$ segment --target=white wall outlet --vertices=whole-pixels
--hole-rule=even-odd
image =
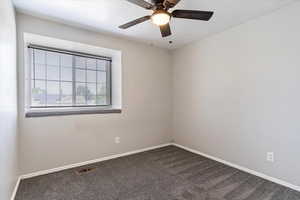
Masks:
[[[115,143],[118,144],[120,143],[120,137],[115,137]]]
[[[274,162],[274,152],[267,152],[267,161],[270,162]]]

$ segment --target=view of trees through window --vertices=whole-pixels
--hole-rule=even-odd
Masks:
[[[94,57],[85,56],[56,52],[49,50],[31,48],[31,107],[54,107],[89,106],[101,106],[110,104],[110,74],[111,60]]]

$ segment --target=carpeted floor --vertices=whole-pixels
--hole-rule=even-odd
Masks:
[[[203,157],[189,152],[174,146],[166,147],[121,158],[102,162],[87,166],[24,180],[22,180],[16,196],[16,200],[300,200],[300,193],[287,188],[265,180]],[[78,175],[76,171],[88,167],[95,168],[92,171]]]

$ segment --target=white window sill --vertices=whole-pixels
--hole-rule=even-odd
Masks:
[[[122,111],[121,109],[113,108],[109,107],[110,108],[71,108],[65,109],[67,108],[53,109],[32,109],[26,112],[25,115],[26,118],[44,117],[59,116],[73,115],[92,114],[104,114],[117,113],[121,113]]]

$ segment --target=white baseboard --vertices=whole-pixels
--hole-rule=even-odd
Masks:
[[[19,186],[21,179],[21,177],[18,177],[17,182],[14,188],[13,192],[11,196],[11,200],[14,200]]]
[[[300,186],[297,186],[282,180],[278,179],[259,172],[249,169],[245,167],[240,166],[216,157],[208,155],[199,151],[192,149],[176,143],[172,143],[173,145],[186,150],[193,153],[203,156],[216,161],[232,167],[248,173],[262,178],[267,180],[281,185],[292,189],[300,192]]]
[[[95,163],[113,159],[126,156],[143,152],[159,148],[171,145],[171,143],[168,143],[164,144],[146,148],[132,151],[124,153],[114,155],[101,158],[87,161],[83,162],[77,163],[72,164],[59,167],[46,170],[39,171],[27,174],[22,175],[21,174],[20,179],[25,179],[48,174],[61,171],[64,170],[82,166]]]

